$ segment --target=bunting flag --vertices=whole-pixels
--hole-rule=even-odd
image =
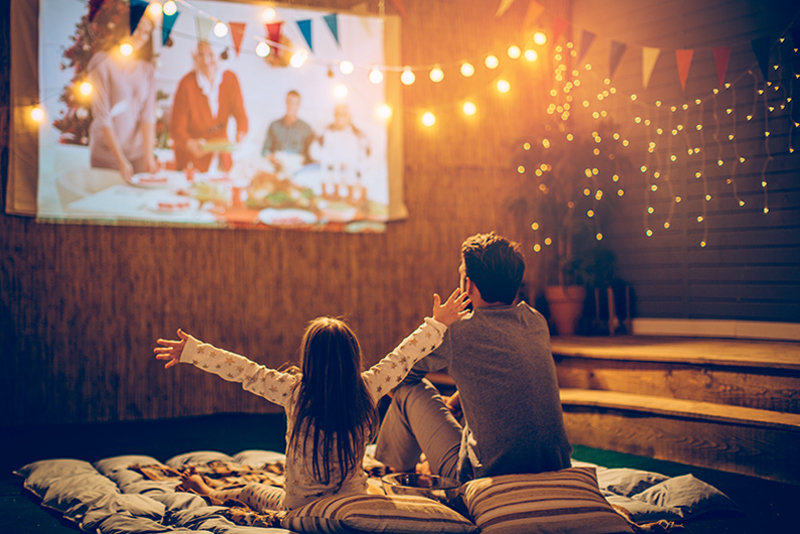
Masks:
[[[723,88],[731,51],[731,45],[724,46],[713,48],[713,53],[717,71],[720,89]]]
[[[578,57],[579,64],[590,48],[593,43],[594,39],[596,38],[596,34],[592,33],[587,30],[582,30],[581,41],[581,46]]]
[[[661,51],[659,48],[643,47],[643,66],[642,70],[643,76],[643,88],[647,88],[653,71]]]
[[[90,0],[89,5],[89,12],[88,19],[91,23],[104,3],[105,0]]]
[[[401,15],[402,18],[406,18],[407,15],[406,12],[403,0],[390,0],[391,2]]]
[[[556,46],[559,39],[565,32],[569,24],[569,22],[562,18],[556,16],[554,23],[554,29],[552,45],[554,47]]]
[[[130,32],[132,35],[138,25],[138,24],[145,12],[149,4],[146,0],[131,0],[130,5]]]
[[[618,67],[622,57],[625,52],[627,48],[627,44],[617,41],[612,41],[611,44],[609,60],[609,79],[613,78],[613,76]]]
[[[677,49],[675,51],[678,71],[682,90],[685,90],[686,83],[692,60],[694,51],[693,49]]]
[[[514,0],[501,0],[501,2],[495,14],[495,17],[501,17],[512,4],[513,4]]]
[[[295,21],[302,34],[309,48],[309,50],[313,52],[312,35],[312,28],[310,18],[305,20],[301,20]]]
[[[215,20],[206,17],[196,16],[195,18],[196,24],[196,28],[197,38],[198,42],[209,42],[211,33],[215,24]]]
[[[246,23],[240,22],[229,22],[230,30],[235,52],[237,57],[239,56],[240,52],[241,44],[245,33]]]
[[[771,43],[769,37],[762,37],[751,41],[751,45],[759,65],[761,71],[765,81],[769,81],[769,63],[770,45]]]
[[[536,25],[544,9],[542,5],[534,1],[531,1],[528,7],[524,21],[523,25],[523,29],[528,29]]]
[[[166,45],[170,37],[171,32],[174,26],[176,20],[181,11],[176,11],[174,14],[170,15],[163,14],[162,25],[162,45]]]
[[[324,15],[323,19],[330,30],[338,46],[340,44],[338,32],[338,15],[334,13],[335,14]]]
[[[280,57],[280,50],[274,45],[280,43],[281,30],[283,23],[282,21],[278,22],[266,24],[267,34],[267,38],[270,43],[271,53],[276,58]]]

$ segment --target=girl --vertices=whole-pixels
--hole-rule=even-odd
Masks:
[[[341,320],[325,317],[313,320],[306,329],[301,344],[301,372],[282,372],[265,367],[236,354],[207,345],[178,329],[179,341],[158,339],[159,346],[154,349],[157,359],[166,360],[165,369],[181,363],[191,363],[228,381],[241,382],[244,389],[284,407],[287,417],[287,447],[285,469],[285,490],[262,484],[252,484],[227,490],[212,490],[199,475],[184,476],[182,486],[217,501],[237,500],[258,511],[293,509],[328,495],[367,492],[367,478],[362,467],[365,444],[373,438],[378,421],[376,402],[402,380],[414,364],[439,345],[448,326],[463,316],[470,300],[457,288],[443,305],[438,295],[434,294],[433,317],[429,318],[386,357],[365,372],[361,372],[361,349],[353,331]]]

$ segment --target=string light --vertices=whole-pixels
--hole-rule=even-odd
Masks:
[[[496,86],[498,91],[505,94],[509,92],[510,90],[510,86],[509,82],[503,79],[501,79],[497,81]]]
[[[547,43],[547,38],[546,34],[540,31],[538,31],[534,33],[533,39],[535,44],[541,46]]]
[[[79,86],[79,90],[80,94],[84,96],[88,96],[92,93],[93,89],[93,88],[92,84],[87,81],[83,81]]]
[[[170,1],[165,2],[162,9],[164,14],[165,15],[170,16],[174,15],[177,11],[177,7],[176,3],[172,0],[168,0]]]
[[[494,69],[498,67],[499,65],[499,61],[497,57],[493,55],[488,55],[485,59],[485,66],[490,69]]]
[[[430,71],[429,76],[430,80],[434,82],[434,83],[438,83],[442,81],[444,77],[444,74],[441,68],[435,67]]]
[[[163,8],[161,4],[156,2],[151,2],[148,6],[148,10],[154,18],[155,18],[159,17],[162,13]]]
[[[426,126],[426,127],[430,127],[434,125],[436,121],[436,118],[434,114],[430,112],[426,112],[422,115],[421,120],[422,124]]]
[[[263,41],[258,43],[255,49],[256,55],[263,58],[268,56],[270,53],[270,46],[265,42]]]
[[[472,116],[476,114],[477,109],[476,105],[472,102],[468,101],[463,104],[462,109],[464,114],[468,116]]]
[[[277,15],[277,12],[275,8],[271,7],[266,7],[268,8],[265,8],[262,14],[263,19],[267,22],[271,22],[276,19]],[[165,11],[166,13],[166,8]]]
[[[342,99],[346,97],[349,91],[347,86],[344,84],[337,84],[334,88],[333,93],[334,91],[334,96],[339,99]]]
[[[527,61],[532,62],[533,62],[537,61],[538,57],[538,53],[534,50],[530,49],[526,49],[524,53],[524,57]]]
[[[226,36],[228,33],[228,26],[224,23],[220,21],[215,24],[213,31],[216,36],[221,38]]]
[[[32,120],[38,123],[44,119],[44,110],[39,106],[34,106],[30,112],[30,116]]]
[[[123,43],[122,45],[121,43],[119,50],[121,55],[126,57],[130,56],[133,52],[133,46],[129,43]]]
[[[411,85],[415,82],[416,78],[415,74],[413,72],[409,67],[405,67],[403,72],[400,78],[402,83],[407,86]]]
[[[463,76],[468,78],[474,75],[475,71],[474,67],[471,63],[467,62],[463,62],[465,63],[462,63],[460,68],[460,72]]]
[[[511,45],[507,50],[507,55],[512,59],[517,59],[521,56],[521,51],[519,47],[515,45]]]
[[[346,61],[341,61],[339,64],[339,69],[342,74],[347,75],[351,74],[353,73],[355,68],[353,63],[349,61],[345,60]]]
[[[298,69],[304,65],[308,57],[308,53],[304,50],[299,50],[292,55],[290,59],[290,65],[293,67]]]
[[[388,120],[392,115],[393,112],[391,107],[387,104],[383,104],[378,107],[377,113],[380,118],[384,120]]]
[[[374,67],[369,74],[369,81],[374,84],[377,85],[383,82],[384,78],[384,75],[382,71]]]

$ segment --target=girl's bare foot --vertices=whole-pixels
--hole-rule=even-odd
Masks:
[[[181,473],[181,484],[176,489],[183,491],[195,493],[202,496],[209,496],[213,489],[208,485],[200,474],[194,473]]]

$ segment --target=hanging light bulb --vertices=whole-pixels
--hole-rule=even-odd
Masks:
[[[436,118],[434,114],[430,112],[425,112],[422,117],[421,120],[422,124],[428,127],[432,126],[436,123]]]
[[[461,75],[467,78],[473,76],[475,72],[475,68],[472,64],[468,62],[463,62],[460,68]]]
[[[493,55],[490,55],[485,58],[485,66],[490,69],[494,69],[498,67],[499,65],[499,61],[497,57]]]
[[[505,94],[509,92],[510,90],[510,86],[509,82],[503,79],[501,79],[497,81],[496,86],[498,91]]]
[[[405,67],[403,72],[400,78],[402,83],[407,86],[412,85],[415,81],[416,77],[410,67]]]
[[[468,101],[463,104],[462,109],[464,114],[468,116],[472,116],[476,114],[477,108],[475,104],[472,102]]]
[[[346,60],[339,63],[339,68],[341,73],[347,75],[352,74],[354,71],[354,66],[352,62]]]
[[[334,88],[333,92],[335,97],[339,99],[342,99],[347,96],[347,95],[349,91],[348,87],[344,84],[337,84]]]
[[[535,32],[533,39],[535,44],[540,45],[538,46],[544,45],[547,41],[547,35],[540,31],[537,32]]]
[[[133,52],[133,46],[129,43],[124,43],[120,46],[119,50],[121,55],[126,57],[130,56]]]
[[[220,38],[225,37],[228,33],[228,27],[224,22],[219,21],[215,25],[213,30],[215,35]]]
[[[255,51],[256,55],[263,58],[268,56],[270,53],[270,46],[266,42],[262,41],[257,44]]]
[[[148,11],[150,12],[151,16],[155,18],[159,17],[162,13],[163,8],[161,4],[157,2],[151,2],[148,6]]]
[[[307,51],[303,50],[299,50],[291,56],[290,61],[290,65],[295,68],[300,68],[304,64],[308,57]]]
[[[515,45],[511,45],[507,50],[507,55],[512,59],[517,59],[521,56],[521,51],[519,47]]]
[[[93,90],[93,88],[92,84],[87,81],[83,81],[79,86],[79,91],[83,96],[87,96],[91,94]]]
[[[30,115],[32,120],[36,122],[38,122],[42,121],[44,117],[44,113],[43,109],[39,106],[34,106],[30,113]]]
[[[429,76],[430,80],[434,82],[435,83],[441,82],[443,80],[444,76],[443,72],[439,66],[435,67],[430,71]]]
[[[382,83],[384,76],[383,72],[376,68],[373,68],[369,74],[369,78],[370,82],[376,85]]]
[[[262,14],[264,21],[269,22],[273,21],[277,17],[277,13],[274,7],[268,7],[266,8],[265,8]]]
[[[524,55],[525,59],[530,62],[535,62],[538,58],[538,53],[534,50],[530,49],[526,49],[528,50],[525,50]]]
[[[162,9],[163,9],[163,13],[168,16],[170,16],[174,15],[177,11],[177,7],[176,3],[172,0],[168,0],[170,1],[165,2]]]
[[[383,104],[378,107],[377,112],[378,116],[382,119],[387,120],[392,116],[392,108],[387,104]]]

